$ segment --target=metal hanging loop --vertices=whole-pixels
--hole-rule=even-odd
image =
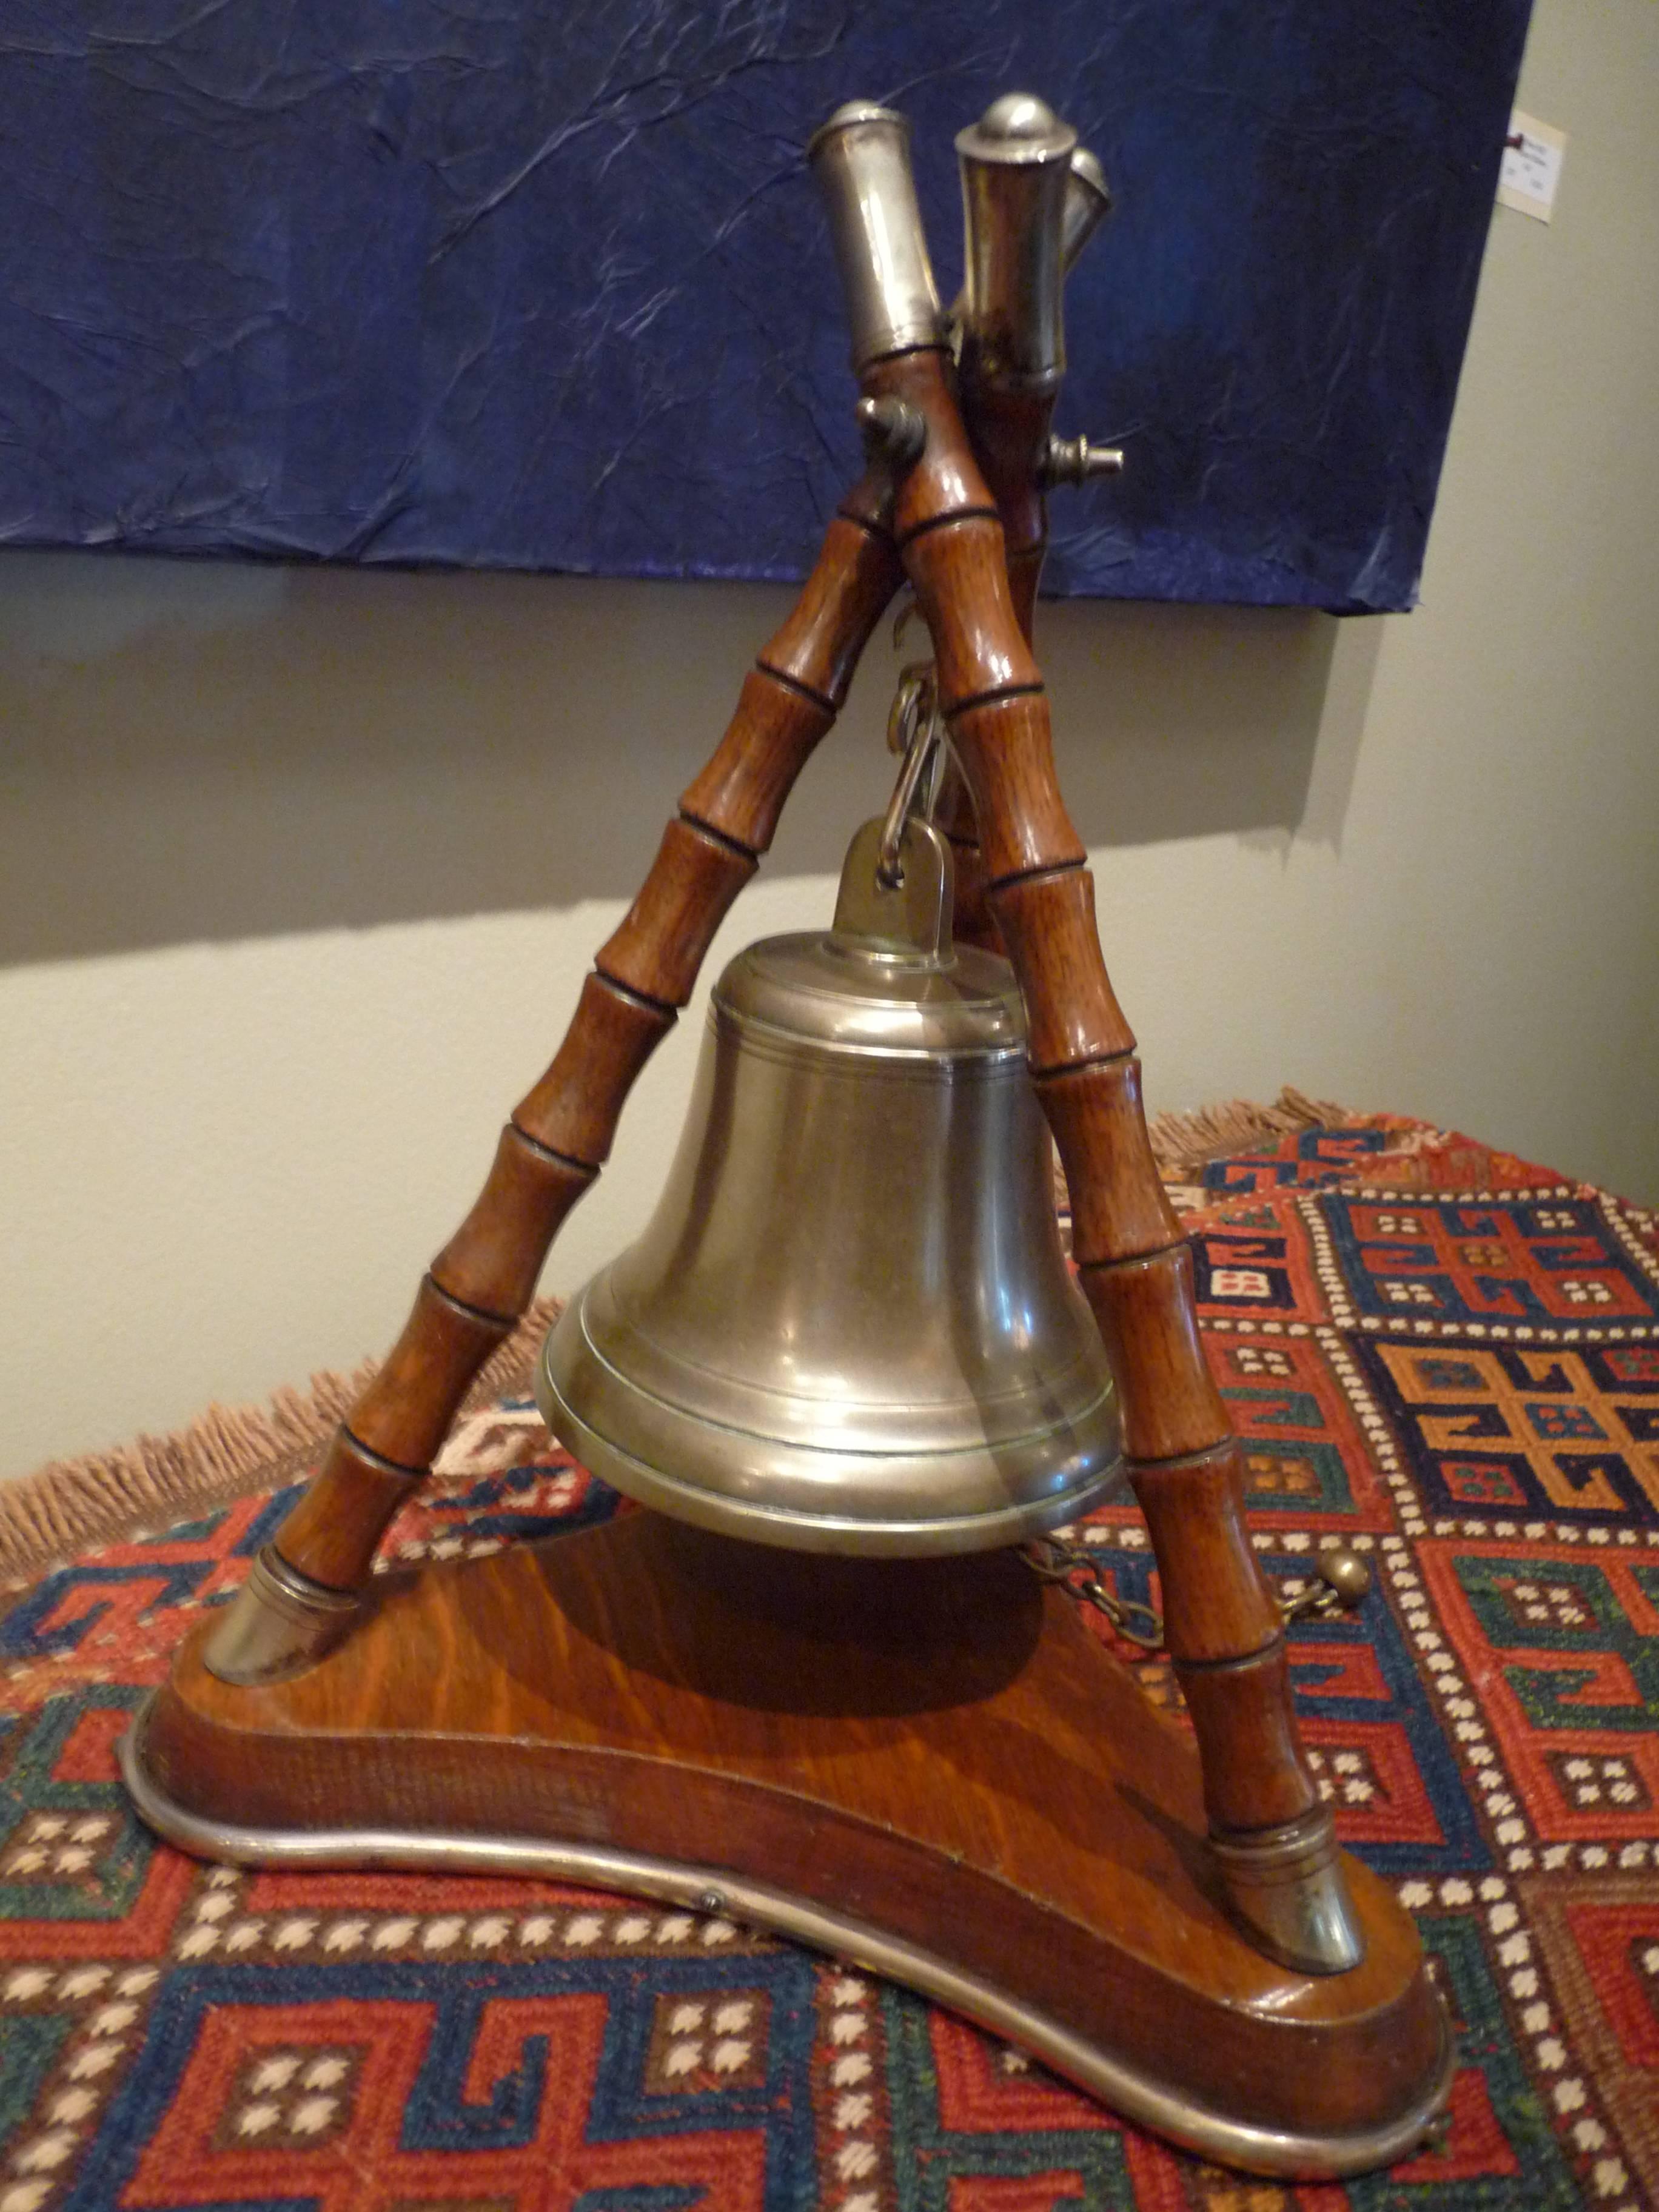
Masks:
[[[882,826],[876,870],[880,882],[890,890],[904,880],[901,854],[905,823],[914,812],[929,819],[938,796],[938,772],[943,759],[943,728],[939,713],[933,665],[929,662],[909,664],[902,671],[888,724],[888,747],[902,756],[902,764]],[[932,782],[924,782],[933,769]]]

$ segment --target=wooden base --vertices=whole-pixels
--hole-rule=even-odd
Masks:
[[[140,1812],[185,1849],[246,1863],[511,1869],[676,1899],[772,1928],[892,1977],[1018,2042],[1124,2114],[1211,2158],[1266,2173],[1340,2175],[1389,2162],[1417,2144],[1449,2092],[1450,2039],[1410,1921],[1379,1881],[1346,1861],[1368,1948],[1350,1972],[1310,1978],[1265,1959],[1229,1920],[1207,1853],[1197,1757],[1080,1622],[1074,1603],[1007,1552],[933,1561],[850,1561],[762,1550],[636,1512],[596,1529],[455,1565],[381,1577],[348,1640],[307,1673],[276,1686],[232,1687],[206,1671],[195,1634],[124,1750]]]

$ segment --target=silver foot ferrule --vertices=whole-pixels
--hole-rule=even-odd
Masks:
[[[289,1566],[271,1545],[258,1554],[248,1577],[206,1642],[202,1656],[210,1673],[229,1684],[249,1685],[272,1682],[306,1670],[343,1639],[361,1608],[361,1595],[336,1591],[318,1584]]]
[[[1333,1817],[1328,1807],[1319,1806],[1296,1821],[1251,1836],[1211,1837],[1210,1841],[1230,1904],[1253,1940],[1268,1955],[1305,1973],[1337,1973],[1359,1964],[1365,1944],[1338,1855]]]

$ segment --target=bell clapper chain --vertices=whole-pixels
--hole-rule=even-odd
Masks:
[[[1164,1620],[1153,1607],[1120,1598],[1109,1589],[1092,1558],[1082,1547],[1053,1535],[1034,1539],[1021,1547],[1021,1556],[1041,1580],[1060,1584],[1080,1602],[1092,1605],[1128,1640],[1149,1651],[1163,1648]],[[1340,1612],[1355,1612],[1370,1593],[1371,1573],[1362,1556],[1349,1546],[1338,1543],[1322,1548],[1316,1560],[1318,1577],[1280,1607],[1285,1622],[1304,1618],[1329,1618]]]
[[[1127,1639],[1149,1652],[1162,1649],[1164,1641],[1163,1617],[1152,1607],[1117,1597],[1105,1583],[1096,1563],[1081,1547],[1051,1535],[1031,1540],[1021,1547],[1021,1556],[1040,1580],[1058,1584],[1080,1602],[1093,1606]]]

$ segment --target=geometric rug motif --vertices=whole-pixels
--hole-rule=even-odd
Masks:
[[[1279,1198],[1269,1196],[1228,1206],[1218,1218],[1206,1219],[1194,1237],[1195,1288],[1200,1304],[1231,1318],[1304,1324],[1330,1321],[1331,1311],[1327,1288],[1321,1276],[1315,1242],[1302,1215]]]
[[[1407,1323],[1415,1334],[1516,1343],[1596,1344],[1659,1340],[1659,1264],[1644,1236],[1649,1216],[1598,1193],[1564,1184],[1502,1194],[1322,1191],[1304,1196],[1300,1207],[1313,1239],[1316,1268],[1338,1323],[1370,1331]]]
[[[1312,1125],[1222,1154],[1166,1181],[1187,1211],[1203,1214],[1254,1193],[1336,1186],[1362,1190],[1374,1184],[1453,1190],[1477,1183],[1509,1189],[1558,1180],[1548,1169],[1412,1118],[1378,1114],[1331,1126]]]
[[[1482,1510],[1527,1518],[1564,1518],[1585,1529],[1615,1531],[1646,1510],[1659,1509],[1659,1345],[1436,1344],[1386,1334],[1358,1340],[1354,1352],[1402,1445],[1426,1511],[1445,1514]]]
[[[0,1601],[0,2212],[1490,2212],[1510,2206],[1621,2212],[1659,2203],[1659,1245],[1652,1215],[1457,1134],[1382,1115],[1358,1127],[1304,1129],[1186,1170],[1175,1193],[1193,1231],[1206,1355],[1244,1441],[1252,1540],[1269,1582],[1288,1596],[1305,1584],[1321,1541],[1340,1534],[1371,1560],[1375,1589],[1358,1615],[1294,1624],[1291,1679],[1311,1765],[1342,1836],[1413,1911],[1455,2024],[1460,2060],[1445,2138],[1381,2176],[1292,2189],[1223,2174],[1130,2127],[1020,2053],[912,1995],[725,1919],[560,1885],[483,1877],[234,1870],[196,1864],[143,1830],[118,1786],[113,1747],[186,1628],[230,1596],[297,1493],[290,1480],[171,1529],[101,1547]],[[549,1441],[527,1397],[510,1395],[469,1416],[383,1547],[388,1560],[471,1556],[602,1520],[617,1501]],[[1156,1604],[1157,1566],[1133,1505],[1115,1500],[1074,1531],[1118,1595]],[[1168,1664],[1140,1657],[1146,1693],[1180,1713]]]
[[[1558,1541],[1431,1536],[1418,1547],[1418,1568],[1455,1666],[1482,1684],[1483,1741],[1516,1803],[1499,1829],[1510,1867],[1650,1865],[1659,1804],[1659,1558],[1650,1550],[1588,1552]]]
[[[1210,1366],[1243,1443],[1248,1503],[1267,1527],[1280,1517],[1305,1531],[1349,1536],[1362,1529],[1382,1533],[1395,1527],[1386,1467],[1373,1455],[1367,1431],[1376,1418],[1341,1339],[1328,1328],[1245,1335],[1218,1328],[1205,1338]]]

